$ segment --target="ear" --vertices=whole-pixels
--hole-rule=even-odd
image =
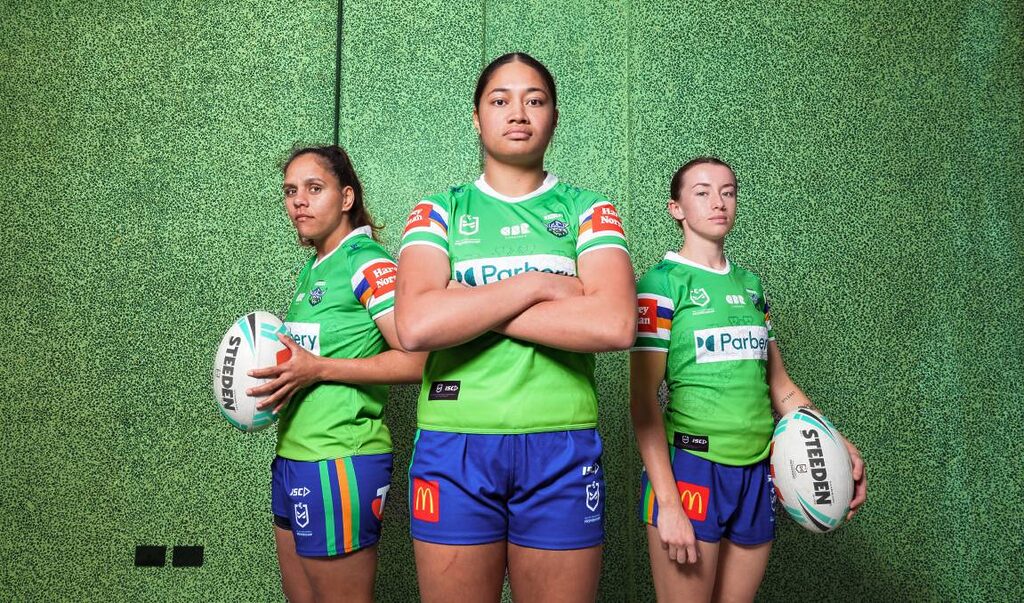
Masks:
[[[473,108],[472,118],[473,126],[479,137],[481,133],[480,123],[478,111],[476,107]]]
[[[677,201],[670,199],[667,203],[667,209],[669,213],[675,220],[680,221],[685,221],[685,214],[681,206]]]
[[[354,189],[350,186],[346,186],[341,190],[342,196],[342,208],[343,212],[350,211],[354,203],[355,196]]]

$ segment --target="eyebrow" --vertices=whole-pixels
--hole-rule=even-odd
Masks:
[[[309,177],[302,181],[302,184],[307,184],[313,182],[323,182],[323,180],[317,177]],[[294,187],[296,184],[289,182],[285,182],[282,184],[282,188]]]
[[[545,94],[549,94],[547,90],[543,88],[531,87],[525,90],[526,93],[541,92]],[[500,92],[505,93],[509,93],[511,90],[508,88],[496,88],[491,90],[488,94],[492,94]]]
[[[703,182],[699,182],[694,184],[691,188],[695,188],[699,186],[712,186],[712,184],[711,183]],[[734,183],[730,183],[725,185],[724,184],[723,188],[728,187],[734,187],[738,186]]]

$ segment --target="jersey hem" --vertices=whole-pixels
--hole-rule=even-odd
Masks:
[[[318,462],[328,460],[341,459],[358,456],[366,456],[382,454],[393,454],[393,448],[389,447],[384,449],[374,450],[370,450],[346,453],[347,454],[331,455],[307,459],[305,458],[294,458],[281,453],[280,451],[275,451],[275,455],[282,458],[290,461],[307,462]]]
[[[477,434],[482,435],[505,435],[583,430],[596,429],[597,425],[596,420],[592,423],[580,424],[576,424],[565,426],[543,426],[527,428],[510,429],[492,428],[482,428],[448,427],[418,423],[417,428],[423,430],[450,433]]]
[[[437,249],[442,251],[446,256],[450,255],[447,249],[438,244],[426,241],[411,241],[402,245],[399,250],[398,255],[400,256],[401,254],[406,248],[419,245],[433,247]]]
[[[582,256],[592,251],[609,248],[621,249],[624,252],[629,256],[629,252],[626,246],[618,244],[610,243],[593,246],[577,252],[577,259]]]
[[[644,351],[664,353],[668,354],[669,349],[665,348],[655,347],[649,347],[643,346],[645,347],[636,347],[630,348],[630,351]]]

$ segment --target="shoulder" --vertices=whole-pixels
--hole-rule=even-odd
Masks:
[[[380,262],[386,262],[395,263],[394,259],[390,253],[379,243],[368,236],[359,236],[346,243],[344,251],[353,270],[359,270],[369,263]]]
[[[750,270],[740,265],[735,263],[730,260],[735,275],[740,280],[752,288],[755,288],[759,290],[762,288],[760,277]]]
[[[582,211],[589,209],[595,205],[604,204],[614,205],[608,197],[598,192],[574,186],[563,181],[559,181],[554,188],[554,192],[568,202],[572,203]]]
[[[668,295],[672,292],[671,278],[675,265],[671,262],[663,259],[646,271],[640,278],[637,285],[638,291]]]

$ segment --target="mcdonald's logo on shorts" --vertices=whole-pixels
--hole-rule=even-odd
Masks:
[[[710,495],[709,488],[681,481],[677,481],[677,487],[680,493],[682,506],[688,518],[693,521],[704,521],[706,518]]]
[[[439,521],[439,487],[437,481],[428,481],[414,478],[412,491],[413,497],[412,503],[413,507],[413,517],[418,520],[435,523]]]

